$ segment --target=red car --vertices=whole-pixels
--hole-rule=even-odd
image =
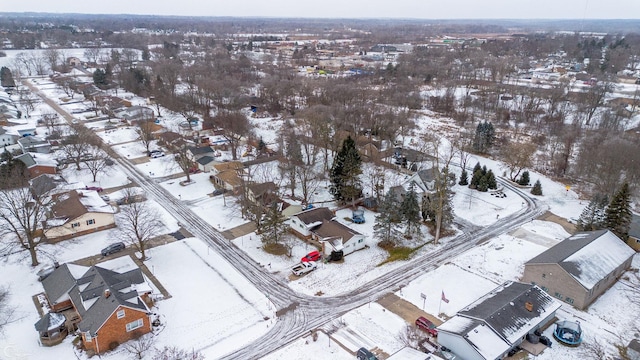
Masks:
[[[90,186],[86,186],[85,190],[94,190],[98,192],[102,192],[103,190],[104,189],[100,187]]]
[[[430,335],[436,337],[438,332],[435,325],[429,320],[424,317],[418,317],[420,318],[416,319],[415,324],[418,328],[426,332]]]
[[[318,251],[313,251],[302,257],[301,262],[313,261],[317,261],[320,260],[321,256],[320,252]]]

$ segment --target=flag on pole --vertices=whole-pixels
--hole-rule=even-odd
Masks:
[[[449,301],[446,297],[443,291],[442,290],[441,299],[441,300],[445,302],[445,303],[449,303]]]

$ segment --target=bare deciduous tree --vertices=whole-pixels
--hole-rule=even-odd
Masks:
[[[529,143],[521,143],[511,142],[504,148],[502,161],[503,160],[509,172],[509,177],[511,181],[516,181],[522,171],[532,166],[532,160],[536,148],[535,144]]]
[[[83,159],[87,154],[92,145],[98,145],[96,143],[94,134],[88,129],[81,124],[72,124],[70,127],[70,134],[62,141],[62,149],[67,158],[76,164],[76,169],[80,171],[80,165]]]
[[[145,334],[135,339],[131,340],[123,344],[123,346],[126,351],[137,359],[141,360],[149,351],[153,349],[153,346],[155,342],[155,338],[153,334]]]
[[[136,131],[140,137],[140,139],[145,148],[147,152],[149,152],[151,144],[155,137],[154,132],[155,124],[153,119],[143,119],[138,122]]]
[[[204,356],[200,353],[193,350],[190,351],[177,348],[178,347],[170,347],[166,346],[163,348],[157,350],[155,355],[153,356],[152,360],[204,360]]]
[[[2,238],[0,251],[4,253],[8,253],[25,250],[29,252],[32,266],[39,265],[37,247],[45,241],[43,233],[44,231],[43,225],[46,219],[46,215],[50,201],[49,190],[38,183],[34,183],[31,187],[26,186],[0,191],[0,237]],[[21,175],[16,174],[18,178]]]
[[[147,247],[147,242],[159,233],[163,226],[158,211],[145,201],[137,202],[133,201],[128,204],[121,206],[120,216],[118,218],[118,227],[120,236],[124,242],[128,243],[134,246],[141,254],[140,260],[144,261],[146,257],[145,251]],[[125,197],[133,198],[136,195],[129,191],[125,191]]]
[[[93,178],[93,182],[96,182],[97,175],[105,170],[107,166],[107,157],[104,153],[99,147],[95,146],[91,146],[86,153],[87,157],[83,161],[89,170]]]
[[[251,126],[246,116],[242,113],[238,111],[221,111],[211,119],[214,126],[224,130],[223,136],[227,141],[231,149],[233,161],[237,159],[238,148],[243,137],[250,135],[251,131]]]

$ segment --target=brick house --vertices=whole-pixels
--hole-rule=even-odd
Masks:
[[[51,208],[51,215],[47,220],[47,225],[45,231],[46,238],[50,241],[59,241],[94,232],[115,227],[115,218],[113,208],[102,200],[96,191],[72,190],[67,192],[55,195],[54,202]]]
[[[78,268],[64,264],[57,268],[53,273],[43,280],[43,285],[46,297],[50,304],[52,312],[61,313],[66,310],[65,314],[70,331],[79,330],[85,349],[100,353],[110,350],[127,341],[138,337],[151,331],[150,312],[148,306],[151,289],[147,284],[142,273],[139,268],[121,273],[96,266],[92,266],[83,272],[78,272]]]
[[[15,157],[15,159],[20,161],[24,164],[27,169],[30,178],[35,178],[43,174],[47,174],[54,175],[57,173],[57,163],[53,160],[40,157],[35,157],[30,153],[26,153]]]
[[[616,282],[626,269],[630,267],[635,251],[609,230],[597,230],[599,231],[579,232],[564,240],[525,263],[524,274],[521,281],[538,285],[549,294],[574,306],[579,309],[584,309]]]

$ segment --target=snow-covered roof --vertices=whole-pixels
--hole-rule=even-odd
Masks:
[[[442,358],[432,354],[427,354],[421,351],[409,347],[405,347],[388,357],[387,360],[438,360],[442,359]]]
[[[578,233],[566,239],[527,262],[527,264],[558,264],[587,289],[591,289],[600,281],[635,254],[636,252],[610,231],[606,230],[598,230],[600,231],[582,232]]]
[[[465,337],[469,343],[473,345],[480,354],[486,359],[496,359],[509,350],[511,346],[497,335],[491,328],[483,323],[480,324],[467,333]]]

